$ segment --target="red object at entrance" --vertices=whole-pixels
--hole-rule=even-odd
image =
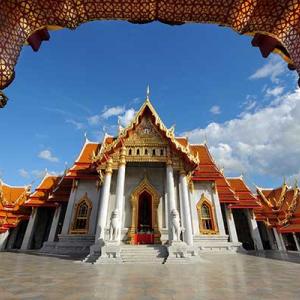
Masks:
[[[135,245],[142,244],[154,244],[154,234],[142,233],[136,233],[138,234],[134,234],[133,239]]]

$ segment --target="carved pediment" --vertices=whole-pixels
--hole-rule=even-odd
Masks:
[[[143,117],[141,121],[137,126],[134,131],[130,133],[129,137],[124,141],[125,146],[132,146],[130,147],[139,146],[167,146],[168,144],[167,140],[162,135],[153,123],[149,117]]]

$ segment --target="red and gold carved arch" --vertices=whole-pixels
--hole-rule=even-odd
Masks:
[[[0,90],[8,86],[14,80],[14,68],[23,45],[29,43],[35,51],[39,49],[41,42],[50,38],[48,29],[66,28],[73,29],[85,22],[93,20],[124,20],[135,23],[145,23],[155,21],[176,25],[190,22],[199,23],[213,23],[229,27],[242,34],[254,35],[252,43],[254,47],[259,47],[264,57],[268,56],[271,52],[276,52],[282,55],[289,65],[290,69],[296,69],[300,75],[300,0],[294,0],[0,0]]]

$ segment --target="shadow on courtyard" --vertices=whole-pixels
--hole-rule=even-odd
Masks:
[[[266,250],[264,251],[248,251],[242,254],[260,257],[270,259],[285,261],[300,264],[300,253],[291,251],[287,252],[279,251]]]

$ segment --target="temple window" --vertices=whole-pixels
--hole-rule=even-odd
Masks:
[[[89,220],[92,207],[92,204],[86,193],[82,198],[76,205],[75,208],[75,212],[74,216],[70,233],[75,234],[87,234],[89,229]]]
[[[148,149],[145,149],[145,155],[148,155]]]
[[[207,198],[205,198],[204,194],[202,194],[201,198],[197,205],[198,218],[199,222],[199,229],[201,234],[215,234],[218,232],[214,217],[214,208],[213,206]]]
[[[136,154],[139,155],[140,155],[140,149],[137,149],[137,150]]]
[[[203,229],[208,230],[212,230],[213,228],[211,215],[209,207],[205,204],[203,204],[201,210],[201,217],[202,225]]]
[[[129,149],[128,155],[130,155],[131,157],[132,153],[132,149]]]
[[[163,156],[164,154],[164,150],[162,149],[160,149],[160,155]]]
[[[154,148],[152,151],[152,155],[155,156],[156,154],[156,152]]]

